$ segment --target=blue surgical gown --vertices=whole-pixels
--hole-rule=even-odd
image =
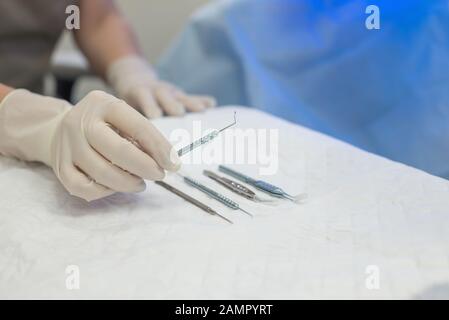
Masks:
[[[367,150],[444,177],[449,177],[449,1],[445,0],[321,0],[220,0],[212,2],[194,14],[190,22],[160,62],[159,71],[162,77],[190,91],[214,95],[221,104],[240,104],[254,107],[333,136]],[[370,14],[365,9],[372,4],[378,5],[380,29],[368,29],[365,23]]]

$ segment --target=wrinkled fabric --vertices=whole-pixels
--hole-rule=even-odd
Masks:
[[[271,128],[279,131],[279,169],[272,176],[260,176],[259,169],[265,164],[225,164],[253,177],[260,177],[294,194],[308,192],[308,200],[299,206],[289,201],[280,201],[273,205],[256,203],[238,196],[203,175],[203,169],[217,171],[217,164],[187,164],[188,156],[181,157],[185,173],[238,202],[242,207],[254,214],[254,218],[226,207],[185,183],[176,175],[166,175],[167,182],[209,206],[233,221],[233,225],[206,213],[163,188],[151,183],[145,192],[137,194],[118,194],[89,204],[67,194],[49,169],[44,167],[0,157],[0,296],[4,299],[89,299],[325,299],[372,299],[449,298],[449,214],[448,181],[368,153],[312,131],[255,110],[234,106],[189,114],[185,118],[165,117],[152,122],[168,138],[181,129],[191,133],[196,122],[201,121],[205,132],[210,128],[218,128],[237,111],[239,124],[228,131]],[[222,136],[208,145],[229,154],[233,149],[231,144],[225,144]],[[193,150],[192,155],[206,153],[206,148]],[[79,277],[79,290],[73,289],[77,273]],[[379,289],[374,288],[376,273],[379,277]],[[256,190],[259,197],[268,196]]]
[[[172,48],[164,56],[159,66],[160,75],[189,91],[199,91],[215,96],[221,104],[235,103],[249,105],[331,135],[365,149],[444,177],[449,177],[449,6],[448,0],[423,1],[419,0],[396,1],[384,0],[372,1],[258,0],[227,0],[213,2],[195,14]],[[368,30],[364,23],[369,15],[364,11],[369,4],[376,4],[380,9],[380,30]]]

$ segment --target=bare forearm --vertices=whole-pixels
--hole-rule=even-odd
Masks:
[[[104,77],[107,67],[115,60],[121,57],[131,54],[137,54],[139,51],[134,35],[128,24],[115,6],[112,0],[98,0],[94,1],[88,0],[82,0],[80,5],[81,17],[81,28],[75,32],[75,39],[79,47],[86,56],[93,70],[99,75]]]
[[[14,89],[10,87],[0,83],[0,102]]]
[[[106,80],[117,96],[125,101],[148,118],[158,117],[165,113],[174,116],[182,115],[187,111],[199,112],[216,105],[214,98],[203,96],[190,96],[175,86],[159,79],[155,71],[140,54],[136,39],[130,27],[114,5],[113,0],[80,0],[81,27],[74,33],[77,43],[88,59],[92,69]]]

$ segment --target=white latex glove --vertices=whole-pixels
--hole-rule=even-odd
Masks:
[[[195,95],[189,95],[173,85],[159,80],[156,74],[148,63],[138,56],[129,56],[119,59],[111,64],[107,71],[107,80],[113,88],[118,96],[139,111],[144,115],[149,118],[159,117],[164,113],[168,115],[177,116],[182,115],[187,111],[198,112],[215,106],[216,102],[212,97]]]
[[[5,97],[0,105],[0,153],[25,160],[42,162],[53,168],[56,175],[63,185],[71,194],[89,201],[105,197],[116,192],[138,192],[146,189],[143,179],[158,180],[164,179],[164,170],[177,170],[181,163],[171,145],[155,127],[144,117],[123,101],[101,91],[92,91],[74,107],[62,100],[38,95],[22,89],[13,91]]]

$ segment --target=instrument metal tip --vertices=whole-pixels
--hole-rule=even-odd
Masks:
[[[245,210],[241,208],[238,209],[242,211],[251,217],[252,219],[254,216],[254,215]]]

